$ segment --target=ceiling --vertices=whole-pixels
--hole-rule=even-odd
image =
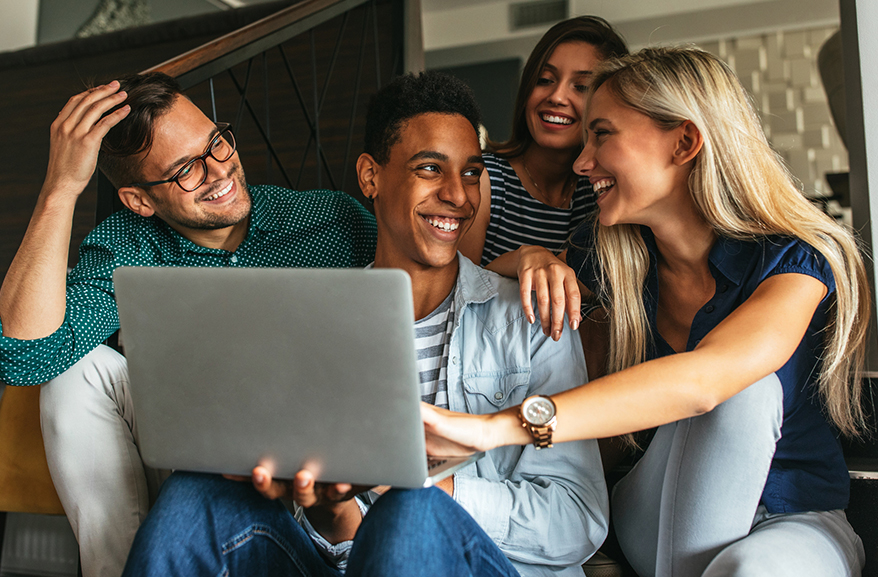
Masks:
[[[618,28],[633,49],[650,44],[691,42],[785,30],[834,25],[839,21],[838,0],[569,0],[569,16],[592,14],[606,18]],[[422,0],[425,50],[429,67],[436,67],[510,57],[516,54],[525,57],[538,39],[550,25],[512,32],[509,27],[509,6],[522,0]]]

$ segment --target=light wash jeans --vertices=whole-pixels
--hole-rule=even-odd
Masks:
[[[41,423],[49,469],[61,502],[79,544],[82,570],[85,577],[118,577],[121,573],[137,529],[149,511],[150,495],[155,495],[163,473],[144,468],[136,444],[136,426],[131,398],[128,391],[128,372],[125,358],[109,347],[101,345],[59,376],[42,385],[40,397]]]
[[[323,559],[306,532],[280,502],[265,499],[255,491],[250,483],[228,480],[216,475],[175,472],[163,486],[157,503],[138,533],[124,572],[125,577],[144,576],[156,577],[183,576],[337,577],[342,574]],[[402,577],[450,576],[463,577],[518,577],[518,573],[494,543],[465,510],[440,489],[431,488],[416,490],[392,490],[380,498],[370,509],[357,533],[346,572],[347,576]]]
[[[706,414],[660,427],[644,456],[614,490],[611,510],[619,542],[630,564],[641,577],[747,576],[796,577],[860,576],[864,560],[863,544],[849,525],[843,511],[833,511],[770,515],[759,504],[779,435],[783,416],[783,390],[775,374],[754,384]]]

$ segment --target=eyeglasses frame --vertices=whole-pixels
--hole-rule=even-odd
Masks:
[[[208,156],[221,163],[227,162],[235,153],[237,146],[231,124],[222,122],[215,122],[218,132],[208,145],[206,152],[198,156],[192,158],[177,170],[170,179],[149,182],[137,183],[133,183],[128,186],[135,187],[150,187],[173,182],[185,192],[193,192],[203,185],[207,178],[208,170],[206,164],[206,160]],[[188,167],[199,161],[205,164],[204,176],[199,184],[190,190],[183,187],[178,180],[182,172]],[[221,160],[217,158],[213,155],[214,146],[219,139],[227,132],[231,134],[233,139],[232,150],[228,158]]]

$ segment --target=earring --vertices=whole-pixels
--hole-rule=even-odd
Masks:
[[[368,196],[366,197],[370,204],[370,205],[374,205],[374,197],[372,196]]]

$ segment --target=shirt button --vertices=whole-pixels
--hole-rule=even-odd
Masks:
[[[451,361],[453,365],[457,365],[458,363],[458,357],[454,356],[455,357],[452,357]]]
[[[728,290],[729,286],[727,284],[723,284],[720,288],[720,293],[724,293]]]
[[[708,313],[712,313],[715,309],[714,305],[707,305],[705,308],[705,312]]]
[[[503,397],[503,393],[501,392],[497,392],[494,394],[494,398],[499,401],[500,399],[501,401]]]
[[[230,258],[230,262],[234,264],[237,263],[238,259],[236,255],[232,255]]]
[[[696,347],[700,344],[701,340],[702,339],[699,339],[695,341],[695,345]]]

